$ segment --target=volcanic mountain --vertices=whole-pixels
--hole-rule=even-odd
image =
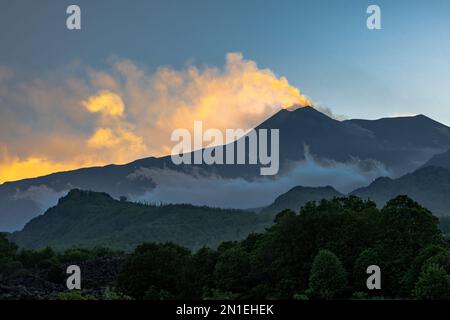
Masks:
[[[280,169],[278,175],[268,178],[274,181],[283,176],[288,176],[293,167],[297,167],[313,156],[313,160],[323,166],[334,166],[339,163],[356,162],[365,170],[372,166],[380,166],[394,178],[418,168],[433,156],[450,148],[450,132],[448,127],[422,115],[411,117],[388,118],[377,120],[353,120],[339,121],[324,114],[311,107],[305,107],[294,110],[281,110],[259,125],[256,129],[279,129]],[[5,183],[0,186],[0,230],[5,231],[17,230],[32,218],[42,213],[70,190],[75,188],[105,192],[116,198],[125,195],[131,198],[146,194],[151,194],[155,187],[165,183],[164,172],[179,172],[189,176],[203,177],[214,176],[218,185],[222,181],[259,181],[260,165],[173,165],[170,156],[158,158],[152,157],[138,160],[124,165],[109,165],[104,167],[86,168],[53,174],[37,178]],[[285,184],[284,189],[274,190],[272,199],[261,199],[261,206],[271,203],[277,195],[292,188]],[[322,181],[322,185],[333,185],[333,182]],[[343,175],[340,180],[352,177],[350,172],[347,176]],[[193,188],[185,187],[192,194],[196,192]],[[303,181],[294,181],[296,185],[304,185]],[[196,197],[202,197],[202,192],[198,190]],[[320,170],[309,174],[321,174]],[[361,181],[360,186],[365,185],[367,181]],[[222,197],[226,199],[227,195],[223,193]],[[153,176],[147,174],[151,170]],[[266,185],[258,185],[261,189]]]

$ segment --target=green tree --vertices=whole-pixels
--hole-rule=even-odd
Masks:
[[[373,265],[378,265],[382,270],[383,268],[379,254],[377,250],[373,248],[369,248],[361,252],[361,253],[355,262],[354,267],[352,278],[353,287],[354,291],[365,293],[379,294],[379,289],[375,292],[367,289],[367,285],[366,283],[369,276],[366,271],[368,266]]]
[[[419,299],[428,300],[446,300],[450,299],[450,277],[442,266],[440,266],[437,264],[430,264],[423,270],[415,287],[415,297]]]
[[[192,260],[193,269],[194,269],[192,281],[193,285],[194,292],[193,293],[196,298],[201,298],[205,296],[210,296],[212,288],[214,288],[215,284],[214,272],[218,257],[217,251],[205,247],[199,250],[193,255]]]
[[[402,275],[406,274],[414,260],[425,247],[442,244],[442,236],[438,226],[438,219],[428,210],[406,196],[398,196],[388,202],[381,211],[382,215],[381,223],[382,229],[377,249],[380,253],[383,263],[383,270],[384,278],[383,291],[391,296],[398,296],[401,294],[402,280]]]
[[[402,280],[402,295],[407,297],[413,294],[414,287],[417,282],[425,264],[429,259],[447,250],[444,246],[440,245],[430,245],[424,249],[420,251],[420,252],[414,260],[410,267],[405,275]]]
[[[2,257],[0,255],[0,274],[7,275],[13,274],[13,273],[22,268],[22,264],[14,259],[14,258],[6,256]]]
[[[315,258],[311,270],[310,279],[309,281],[311,290],[313,295],[321,299],[330,299],[336,297],[340,291],[344,289],[347,283],[347,277],[346,272],[339,258],[333,253],[327,250],[321,250]]]
[[[53,261],[56,257],[55,252],[49,247],[39,250],[21,249],[17,256],[17,260],[18,260],[27,268],[35,268],[42,264],[51,264],[50,261]]]
[[[11,257],[15,255],[17,251],[17,246],[13,243],[8,240],[6,234],[2,233],[0,233],[0,257]]]
[[[449,275],[450,273],[450,250],[446,249],[429,258],[424,264],[423,268],[426,268],[427,266],[432,264],[436,264],[442,267]]]
[[[214,273],[216,280],[217,288],[223,292],[242,293],[247,289],[248,281],[248,276],[250,269],[250,261],[248,253],[240,246],[236,246],[224,251],[218,258]]]
[[[17,246],[8,240],[5,234],[0,233],[0,274],[5,274],[9,275],[22,267],[21,263],[15,260],[17,250]]]
[[[189,277],[189,273],[192,269],[191,264],[191,254],[189,250],[172,243],[159,244],[151,243],[146,243],[136,248],[133,254],[126,262],[118,276],[118,289],[127,295],[137,299],[149,298],[156,299],[162,298],[167,299],[186,297],[186,292],[190,289],[191,283],[186,281]]]

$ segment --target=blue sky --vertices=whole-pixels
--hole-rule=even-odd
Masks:
[[[269,68],[278,75],[282,75],[314,101],[330,108],[336,113],[353,118],[375,118],[400,114],[423,113],[450,126],[450,2],[445,0],[423,1],[331,1],[274,1],[238,0],[144,1],[95,0],[61,1],[3,1],[0,13],[0,63],[18,69],[24,74],[37,74],[63,66],[77,60],[101,69],[112,55],[139,62],[151,71],[162,65],[180,68],[189,62],[198,65],[223,65],[226,52],[242,52],[245,58],[257,62],[260,67]],[[82,8],[82,31],[73,32],[65,29],[65,8],[73,2]],[[369,4],[378,4],[382,11],[382,30],[371,31],[366,28],[366,9]]]
[[[312,1],[260,0],[166,0],[162,1],[124,0],[70,0],[10,1],[0,0],[0,183],[70,169],[113,163],[124,163],[148,156],[167,155],[170,151],[170,133],[177,128],[191,128],[193,121],[202,119],[209,128],[249,128],[262,121],[282,107],[305,100],[304,94],[317,105],[331,109],[334,114],[350,118],[374,119],[389,116],[423,114],[450,126],[450,0],[414,1],[316,0]],[[82,31],[69,31],[66,27],[66,8],[71,4],[80,5],[82,13]],[[366,26],[367,8],[371,3],[381,7],[382,30],[368,30]]]

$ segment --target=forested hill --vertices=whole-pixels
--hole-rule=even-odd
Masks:
[[[271,225],[272,219],[252,212],[239,210],[229,210],[189,205],[148,205],[116,200],[105,193],[92,192],[75,189],[69,192],[67,196],[61,198],[56,206],[50,209],[43,215],[36,217],[27,224],[22,231],[15,232],[9,238],[20,246],[31,248],[40,248],[48,246],[58,249],[63,249],[75,246],[85,247],[104,246],[117,249],[131,250],[144,241],[159,242],[171,241],[194,250],[204,246],[215,247],[223,241],[244,239],[249,233],[264,231],[265,227]]]
[[[437,216],[448,216],[450,213],[450,170],[441,167],[427,166],[405,175],[396,179],[392,179],[385,177],[379,178],[366,187],[355,190],[351,194],[359,197],[363,199],[370,199],[376,202],[378,206],[382,206],[391,199],[399,195],[407,195],[422,205],[430,210]]]
[[[260,211],[264,214],[276,215],[278,213],[286,209],[292,210],[298,213],[302,207],[307,203],[311,201],[319,201],[323,199],[331,199],[335,197],[339,197],[343,196],[342,194],[330,186],[322,187],[310,187],[296,186],[287,192],[279,196],[272,204],[265,208]]]
[[[228,299],[281,300],[292,299],[427,299],[450,300],[450,247],[437,227],[438,219],[426,209],[404,195],[390,200],[381,210],[371,201],[363,201],[355,196],[307,203],[298,214],[286,209],[275,217],[273,225],[260,234],[252,234],[240,241],[224,242],[215,249],[204,248],[194,252],[173,243],[142,243],[130,254],[124,254],[106,249],[86,250],[74,249],[56,253],[50,248],[39,250],[19,249],[0,235],[0,299],[149,299],[153,300],[174,299],[193,300]],[[66,265],[74,263],[83,269],[83,286],[81,291],[66,291]],[[97,198],[98,208],[106,208],[112,200],[107,195],[73,192],[70,196],[83,198],[84,210],[95,205],[85,198]],[[376,290],[367,288],[367,266],[379,266],[381,284]],[[88,220],[84,217],[83,227],[87,227],[86,220],[95,224],[95,219]],[[82,215],[95,215],[91,209]],[[65,230],[58,230],[63,234],[70,231],[70,226]],[[50,211],[53,215],[70,213]],[[217,226],[224,220],[214,219]],[[64,202],[58,206],[62,210]]]

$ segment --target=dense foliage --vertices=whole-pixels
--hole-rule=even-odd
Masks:
[[[307,203],[298,214],[288,209],[276,215],[273,225],[263,233],[252,233],[243,240],[222,242],[216,249],[203,248],[194,252],[174,243],[145,243],[137,247],[131,255],[123,256],[123,262],[115,274],[113,283],[101,294],[89,292],[60,292],[54,297],[61,299],[122,299],[130,297],[136,299],[349,299],[373,298],[450,299],[450,247],[438,227],[440,221],[427,210],[406,196],[398,196],[379,210],[372,201],[364,201],[356,197],[346,197]],[[6,277],[23,269],[33,269],[46,270],[46,280],[60,283],[64,281],[61,267],[70,262],[84,262],[118,254],[104,249],[91,250],[73,249],[58,254],[49,248],[36,251],[17,248],[2,236],[0,240],[0,275]],[[381,270],[381,290],[369,290],[366,286],[367,275],[366,270],[369,265],[378,265]]]
[[[263,231],[271,222],[270,218],[250,212],[232,209],[222,209],[184,204],[159,205],[129,202],[124,199],[120,201],[114,199],[105,193],[76,190],[70,191],[68,195],[60,199],[57,206],[49,209],[45,214],[31,220],[22,231],[16,232],[11,235],[11,239],[20,246],[32,249],[39,249],[49,246],[57,250],[64,250],[74,246],[90,248],[100,246],[129,251],[134,250],[137,246],[145,241],[154,242],[163,242],[172,241],[195,251],[205,245],[215,247],[223,241],[244,239],[249,233]]]
[[[173,244],[140,246],[126,263],[119,277],[118,286],[125,293],[138,299],[148,297],[160,299],[172,298],[233,299],[259,298],[268,299],[318,299],[366,297],[438,299],[449,297],[448,284],[450,272],[450,248],[445,242],[438,227],[438,220],[429,211],[405,196],[400,196],[388,202],[382,209],[377,209],[373,202],[363,201],[356,197],[338,198],[308,203],[299,214],[286,210],[277,215],[274,225],[263,234],[252,234],[243,241],[222,243],[217,250],[204,249],[192,254]],[[368,290],[366,286],[367,275],[366,270],[369,265],[379,265],[382,273],[382,290]],[[178,263],[178,268],[174,267],[174,263]]]

